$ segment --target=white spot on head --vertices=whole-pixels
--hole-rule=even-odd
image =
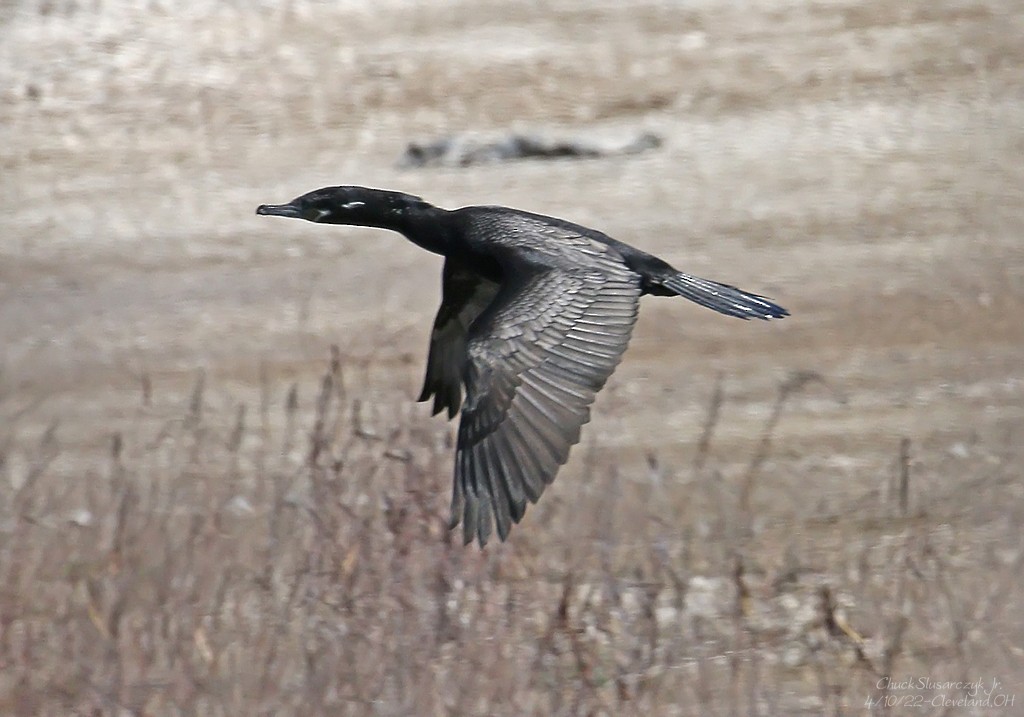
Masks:
[[[320,221],[325,217],[330,215],[331,211],[327,209],[320,208],[316,217],[314,221]]]
[[[366,205],[365,202],[359,201],[352,201],[341,205],[341,209],[352,209]]]

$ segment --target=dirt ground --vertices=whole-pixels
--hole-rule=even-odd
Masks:
[[[918,0],[591,3],[419,2],[168,2],[0,2],[0,474],[0,674],[0,712],[15,714],[335,714],[865,714],[903,711],[919,695],[926,714],[1024,714],[1024,593],[1018,576],[1024,557],[1024,93],[1024,12],[1016,1]],[[327,184],[359,184],[410,191],[438,205],[503,204],[571,219],[658,254],[684,270],[770,296],[793,312],[784,322],[741,323],[678,300],[646,298],[630,350],[598,401],[574,457],[506,544],[477,553],[445,543],[436,518],[447,503],[451,428],[415,404],[439,288],[440,260],[387,233],[256,217],[253,209]],[[200,605],[181,660],[225,671],[204,681],[170,658],[134,673],[112,614],[132,616],[133,597],[118,603],[107,560],[118,540],[117,505],[134,506],[142,532],[155,502],[117,502],[154,476],[170,487],[184,464],[152,447],[200,413],[211,435],[243,435],[214,471],[185,471],[204,487],[230,462],[231,483],[210,493],[263,516],[274,510],[245,455],[266,455],[266,438],[311,426],[331,344],[341,349],[333,385],[357,435],[386,434],[404,469],[368,448],[336,473],[341,484],[372,475],[373,490],[348,506],[376,532],[335,534],[328,544],[389,531],[382,516],[398,496],[431,490],[411,554],[384,540],[340,556],[340,566],[410,554],[443,566],[447,589],[492,597],[452,643],[411,619],[387,633],[397,646],[437,640],[428,672],[380,656],[379,692],[311,687],[312,668],[281,667],[279,693],[234,680],[218,650],[255,650],[238,624],[218,635]],[[415,169],[396,166],[407,142],[466,132],[493,137],[512,130],[616,140],[651,130],[665,139],[660,149],[634,156]],[[617,649],[639,635],[601,643],[614,612],[577,593],[596,584],[606,606],[627,587],[673,584],[684,622],[651,618],[679,653],[653,651],[639,667]],[[450,647],[487,634],[498,594],[519,610],[551,617],[504,622],[505,647],[533,666],[464,697],[473,676]],[[935,703],[942,691],[880,688],[888,677],[996,681],[1018,703]],[[822,637],[809,641],[757,622],[760,608],[789,604],[778,580],[790,574]],[[386,616],[430,609],[431,590],[379,578],[395,612],[359,612],[369,635]],[[80,537],[97,550],[80,585],[49,551]],[[260,557],[220,544],[230,562],[258,572],[260,560],[306,566],[304,543]],[[75,645],[65,664],[82,680],[60,682],[60,657],[27,656],[34,641]],[[274,655],[311,653],[308,623],[295,624]],[[196,516],[213,509],[200,490],[182,501]],[[138,602],[138,615],[167,610],[171,602]],[[532,580],[553,590],[514,593]],[[699,594],[712,603],[694,624]]]

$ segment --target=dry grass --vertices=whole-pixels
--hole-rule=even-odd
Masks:
[[[920,674],[967,680],[1007,672],[1019,659],[1019,575],[1024,559],[1018,520],[982,527],[968,508],[950,517],[947,501],[916,496],[906,511],[900,496],[914,489],[912,461],[894,459],[892,482],[904,484],[883,501],[871,496],[825,516],[816,510],[782,527],[750,519],[753,477],[770,482],[763,465],[784,407],[808,376],[782,384],[758,452],[733,487],[724,486],[711,448],[723,392],[709,405],[701,453],[692,469],[652,463],[650,476],[622,494],[620,465],[590,466],[590,479],[600,486],[572,507],[542,503],[509,545],[465,549],[441,528],[448,497],[449,434],[399,404],[369,407],[345,384],[343,359],[336,351],[314,397],[300,402],[299,388],[264,384],[258,406],[239,405],[233,417],[210,415],[201,376],[181,414],[155,430],[111,435],[105,456],[60,471],[61,426],[52,426],[29,451],[3,436],[4,489],[0,554],[0,711],[11,715],[336,714],[842,714],[865,711],[866,700],[886,696],[879,679]],[[999,471],[977,477],[971,488],[998,500],[1015,476]],[[141,393],[140,417],[170,410],[157,395]],[[974,549],[964,538],[983,536],[990,548]],[[824,551],[806,545],[809,537],[835,548]],[[698,515],[691,505],[713,506],[714,515]]]

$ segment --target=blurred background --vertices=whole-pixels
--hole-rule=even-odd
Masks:
[[[1024,699],[1024,534],[1024,322],[1024,11],[1011,0],[703,0],[687,3],[337,1],[8,0],[0,4],[0,714],[16,715],[453,714],[901,714],[1017,714]],[[742,323],[679,301],[646,298],[629,352],[599,399],[569,464],[504,545],[464,548],[445,531],[454,428],[417,403],[442,262],[393,234],[255,217],[254,208],[330,184],[361,184],[415,193],[442,207],[496,203],[567,218],[658,254],[681,269],[770,296],[793,312],[784,322]],[[605,149],[590,157],[408,166],[410,142],[501,143],[515,134]],[[638,154],[614,151],[647,134],[661,140]]]

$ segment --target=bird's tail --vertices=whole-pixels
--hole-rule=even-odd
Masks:
[[[658,282],[663,286],[676,294],[701,305],[727,315],[745,319],[757,318],[762,319],[781,318],[789,315],[789,311],[764,297],[743,291],[733,286],[677,272]]]

